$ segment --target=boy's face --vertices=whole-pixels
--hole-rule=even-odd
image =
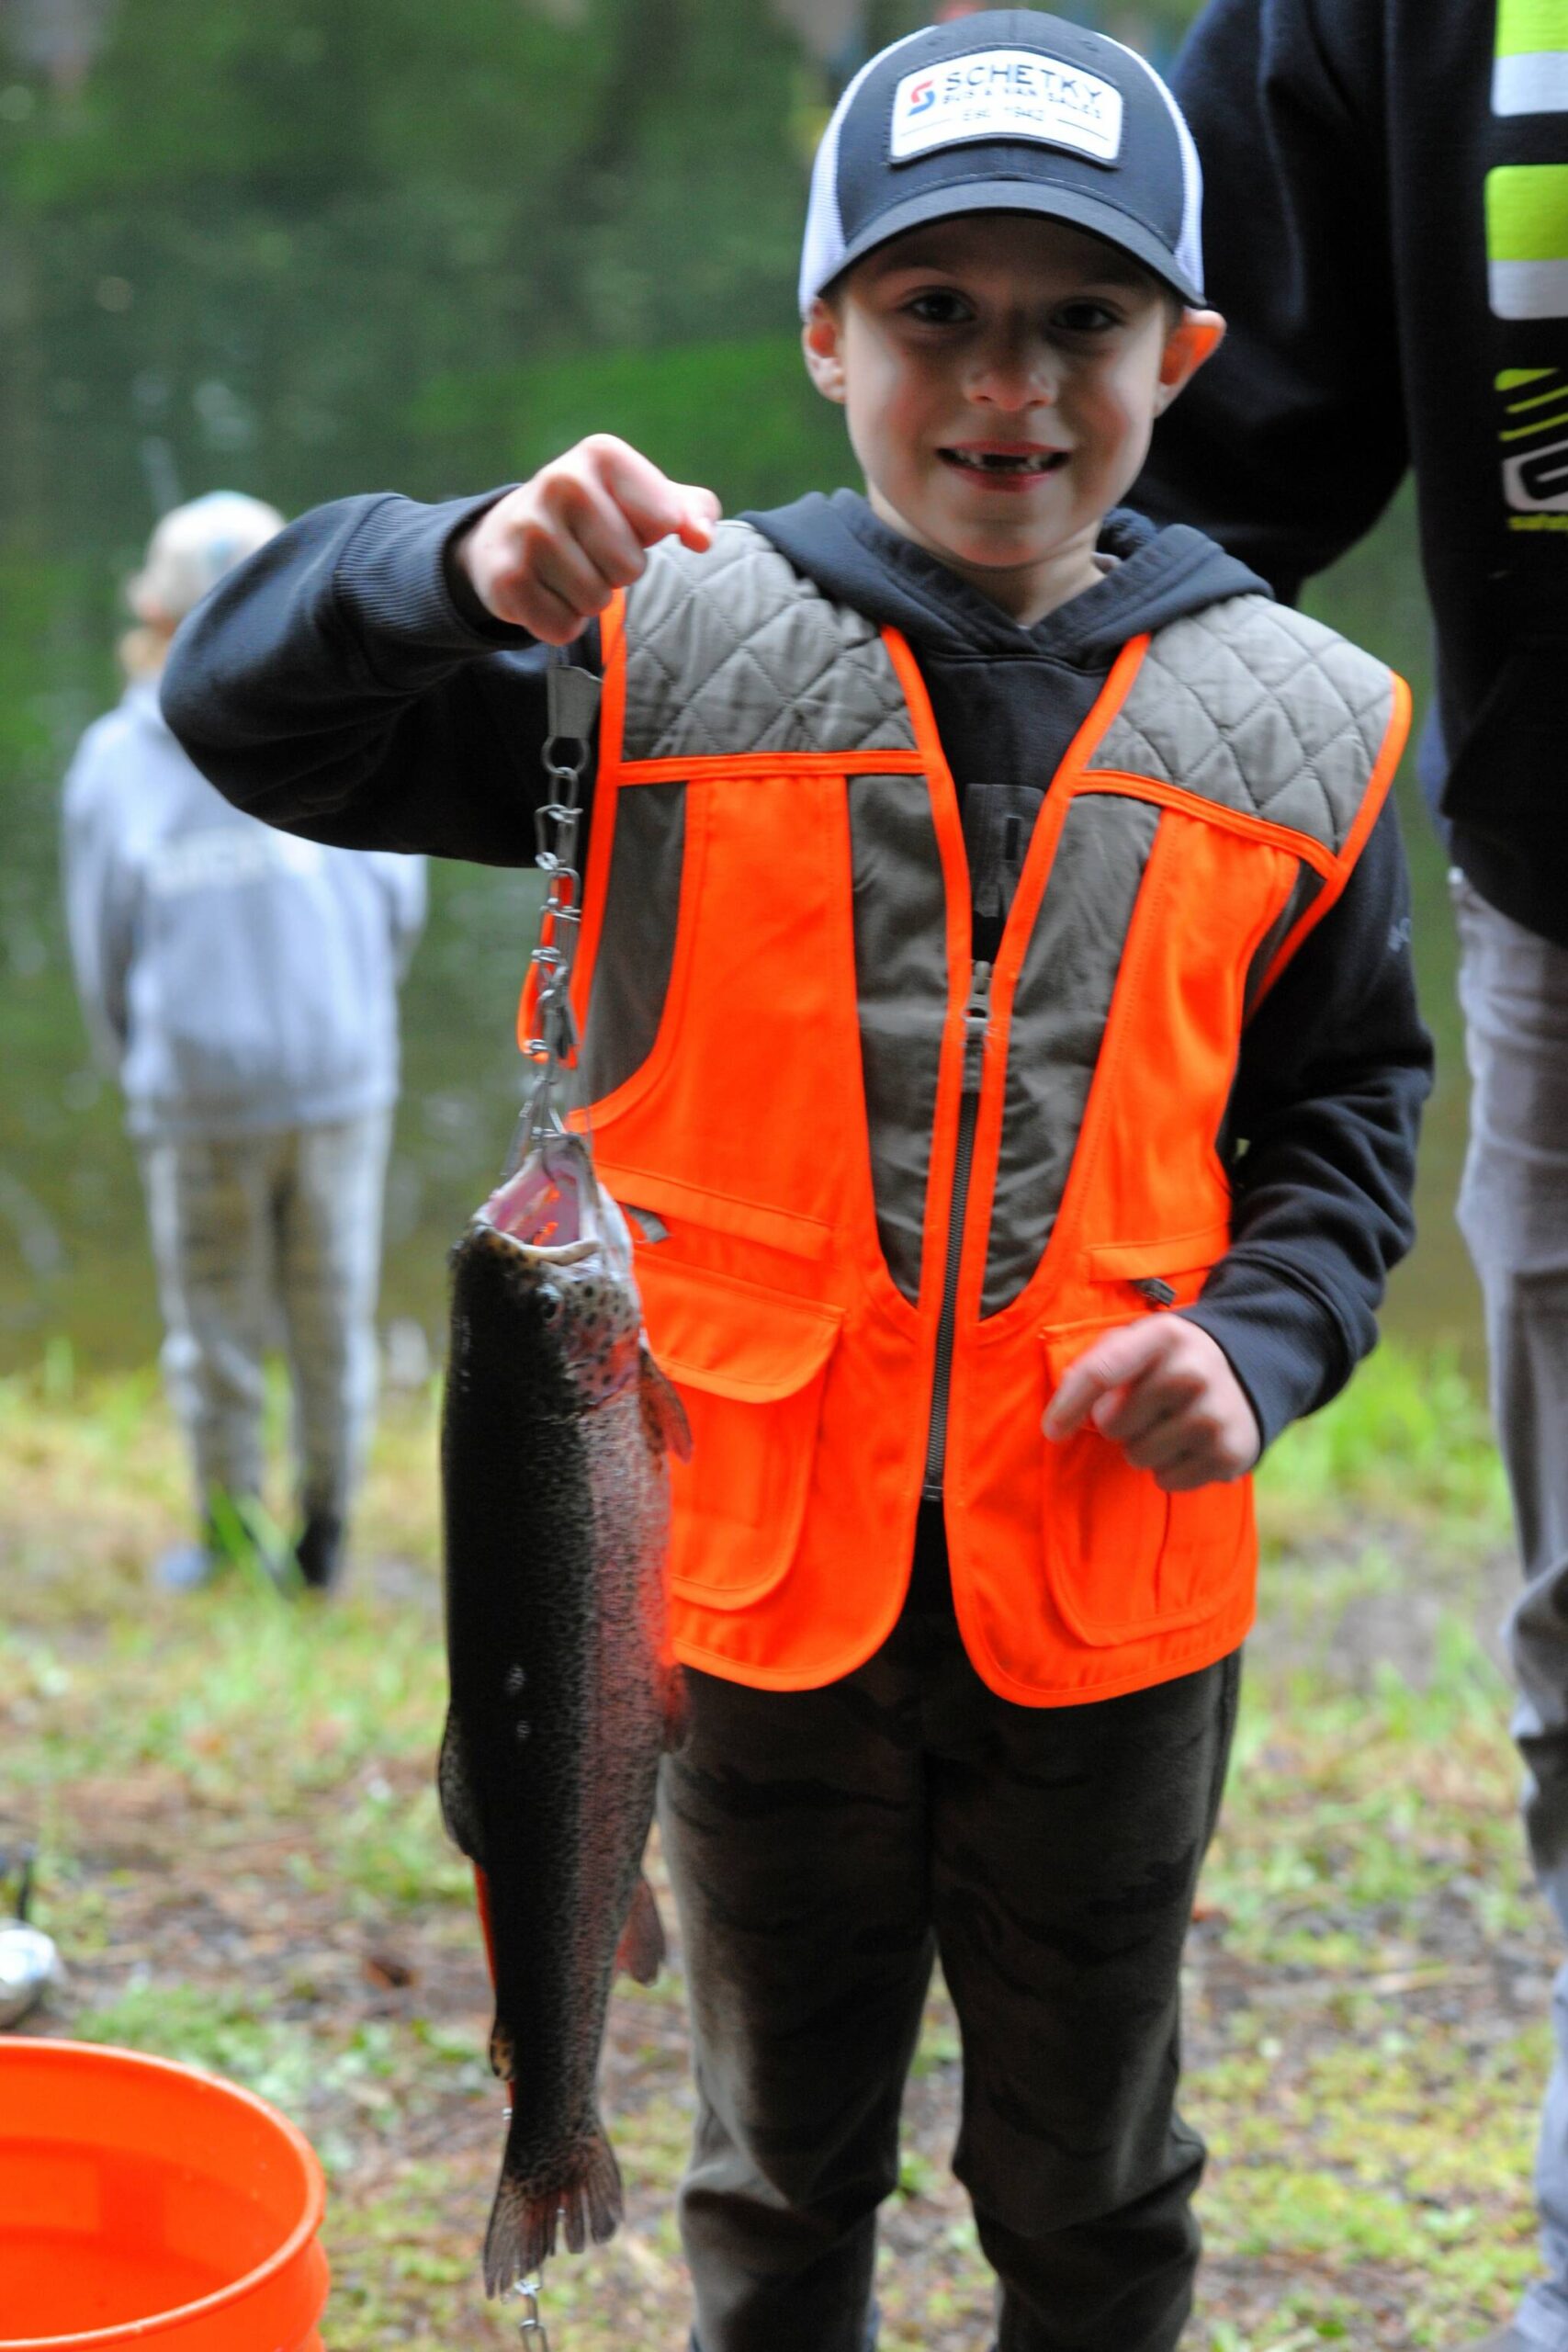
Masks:
[[[987,213],[951,218],[910,232],[873,252],[852,268],[833,302],[817,301],[804,331],[807,367],[819,390],[842,404],[874,510],[894,528],[942,559],[1025,623],[1040,617],[1100,576],[1093,556],[1101,518],[1129,490],[1144,462],[1153,422],[1222,338],[1223,323],[1213,312],[1188,311],[1179,316],[1154,277],[1112,246],[1064,222],[1030,216]]]

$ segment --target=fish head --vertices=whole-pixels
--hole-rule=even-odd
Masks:
[[[633,1273],[631,1236],[618,1206],[599,1185],[582,1138],[569,1134],[547,1139],[488,1200],[478,1219],[504,1255],[509,1288],[526,1323],[547,1347],[584,1405],[593,1405],[637,1380],[641,1309]]]

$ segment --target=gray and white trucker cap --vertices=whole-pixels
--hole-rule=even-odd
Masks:
[[[1188,127],[1163,80],[1134,51],[1063,18],[1013,7],[976,14],[908,36],[873,57],[845,89],[826,130],[814,165],[799,288],[802,314],[844,269],[877,245],[925,222],[975,211],[1024,212],[1059,219],[1105,239],[1136,258],[1187,304],[1201,304],[1201,166]]]
[[[184,618],[228,571],[260,548],[286,526],[284,515],[269,505],[244,493],[221,491],[209,493],[167,512],[152,532],[142,570],[126,585],[127,600],[141,619],[178,622]]]

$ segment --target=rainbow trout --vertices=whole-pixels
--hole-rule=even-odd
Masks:
[[[438,1773],[447,1832],[476,1865],[497,2006],[490,2055],[496,2075],[513,2085],[511,2120],[482,2259],[487,2293],[503,2293],[554,2252],[558,2225],[572,2251],[612,2235],[622,2212],[620,2173],[596,2108],[597,2064],[616,1958],[645,1983],[664,1953],[662,1927],[641,1868],[660,1752],[681,1736],[681,1683],[667,1642],[665,1577],[669,1515],[668,1453],[690,1448],[684,1410],[646,1349],[625,1220],[596,1182],[584,1145],[569,1136],[547,1141],[485,1205],[454,1251],[452,1343],[443,1432],[446,1607],[451,1696]]]

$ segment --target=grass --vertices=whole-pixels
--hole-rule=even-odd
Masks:
[[[515,2335],[477,2292],[473,2265],[500,2145],[499,2095],[485,2067],[486,1987],[466,1871],[442,1839],[430,1782],[443,1694],[436,1587],[434,1396],[389,1401],[359,1528],[359,1577],[343,1603],[290,1605],[242,1581],[179,1604],[148,1589],[146,1561],[184,1530],[180,1458],[150,1374],[89,1383],[60,1346],[31,1374],[0,1383],[6,1620],[0,1645],[0,1840],[24,1830],[44,1847],[37,1916],[62,1941],[72,1978],[48,2028],[182,2056],[257,2088],[301,2122],[328,2165],[331,2352],[502,2345]],[[1187,2108],[1213,2151],[1202,2204],[1209,2252],[1190,2352],[1294,2352],[1310,2345],[1461,2346],[1505,2313],[1532,2264],[1529,2171],[1555,1938],[1528,1886],[1514,1813],[1516,1771],[1489,1628],[1508,1577],[1506,1514],[1479,1405],[1454,1363],[1387,1350],[1339,1404],[1282,1442],[1264,1477],[1265,1578],[1226,1811],[1207,1870],[1190,1948]],[[683,2347],[687,2300],[671,2206],[691,2116],[678,1978],[616,1998],[605,2090],[631,2199],[627,2228],[602,2255],[552,2266],[547,2310],[558,2342],[577,2352]],[[968,2352],[985,2338],[988,2287],[965,2203],[947,2171],[957,2092],[957,2031],[939,1986],[908,2093],[904,2174],[886,2214],[879,2285],[886,2352]]]

